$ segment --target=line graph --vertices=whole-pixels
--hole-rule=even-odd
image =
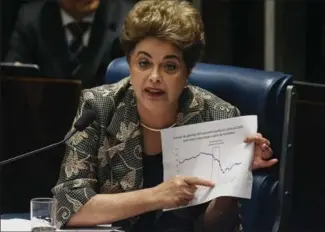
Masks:
[[[211,164],[211,167],[205,166],[204,169],[204,176],[210,178],[211,181],[218,179],[218,181],[221,185],[221,182],[226,183],[232,182],[236,177],[236,172],[231,173],[234,169],[243,163],[237,160],[230,162],[224,157],[222,157],[220,147],[211,147],[212,152],[205,152],[201,151],[195,155],[189,157],[185,157],[180,154],[179,149],[174,149],[175,161],[177,173],[181,174],[189,171],[188,168],[194,164],[196,165],[205,164]],[[205,160],[208,158],[209,160]],[[191,163],[193,164],[186,164]]]
[[[211,153],[201,152],[200,153],[194,156],[187,158],[186,158],[182,160],[178,160],[178,163],[181,164],[182,164],[193,159],[195,159],[201,156],[202,155],[211,156],[212,159],[217,162],[221,172],[224,173],[231,171],[234,167],[239,165],[242,163],[240,162],[236,162],[231,165],[232,166],[227,167],[223,167],[220,160]]]

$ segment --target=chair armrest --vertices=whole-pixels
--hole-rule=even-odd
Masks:
[[[276,219],[277,208],[278,204],[278,181],[273,174],[265,173],[254,173],[253,178],[252,196],[251,199],[240,199],[241,207],[241,212],[243,227],[243,232],[254,232],[261,231],[266,232],[271,231],[274,223]]]

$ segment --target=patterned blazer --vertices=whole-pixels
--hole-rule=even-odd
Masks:
[[[138,116],[134,92],[128,77],[115,84],[106,85],[84,90],[82,94],[79,108],[74,123],[86,109],[93,109],[96,113],[96,120],[82,132],[76,133],[66,144],[66,152],[61,166],[60,175],[57,184],[52,190],[54,196],[58,201],[57,219],[59,228],[63,226],[75,212],[79,210],[91,197],[98,193],[119,193],[141,189],[143,181],[142,170],[142,154],[143,150]],[[209,92],[193,85],[189,85],[180,96],[180,106],[176,126],[180,126],[233,117],[240,114],[238,109]],[[138,217],[128,220],[132,222],[136,221]]]

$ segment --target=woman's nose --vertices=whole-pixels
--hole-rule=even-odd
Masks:
[[[150,75],[149,80],[153,82],[153,83],[160,82],[161,80],[161,79],[158,69],[155,68],[155,70],[154,68]]]

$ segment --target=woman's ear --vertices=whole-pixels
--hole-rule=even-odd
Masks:
[[[184,87],[185,90],[187,88],[189,83],[188,84],[188,79],[186,79]]]

